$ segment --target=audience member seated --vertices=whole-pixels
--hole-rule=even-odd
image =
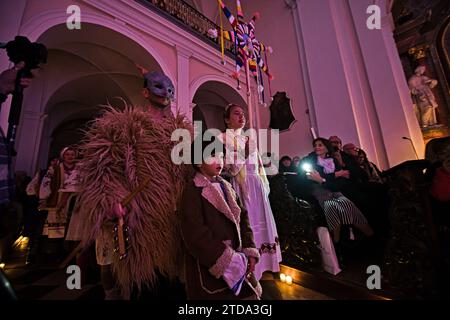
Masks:
[[[444,137],[442,138],[436,138],[429,141],[426,146],[425,153],[425,157],[430,163],[429,167],[426,172],[427,181],[430,185],[429,190],[429,196],[431,211],[436,232],[438,238],[439,254],[441,259],[439,281],[443,291],[447,293],[450,282],[450,276],[447,274],[450,269],[450,206],[450,137]]]
[[[359,147],[352,143],[348,143],[343,146],[343,153],[349,157],[345,157],[345,166],[347,167],[350,172],[350,180],[355,183],[358,183],[365,182],[365,174],[362,169],[359,165],[358,157],[358,153],[360,149]]]
[[[368,194],[361,189],[361,184],[366,183],[366,177],[364,172],[358,165],[356,149],[359,149],[353,144],[345,144],[347,153],[343,151],[342,143],[339,137],[335,136],[330,136],[330,143],[332,147],[330,154],[336,161],[343,170],[348,171],[348,175],[343,176],[344,179],[340,179],[337,181],[339,190],[357,206],[364,214],[370,210],[370,200]]]
[[[339,187],[339,181],[343,179],[348,179],[349,175],[349,171],[343,170],[337,160],[331,157],[332,147],[327,139],[322,138],[318,138],[313,141],[314,152],[301,160],[300,166],[304,171],[302,178],[307,182],[308,187],[302,189],[310,194],[318,201],[324,212],[328,227],[333,237],[339,255],[341,228],[343,225],[354,226],[368,237],[372,236],[373,232],[365,217],[355,204],[341,193]]]
[[[438,163],[438,164],[442,162],[443,156],[445,154],[445,150],[450,143],[450,137],[445,137],[441,138],[436,138],[431,140],[426,144],[425,153],[425,159],[429,161],[432,165]]]
[[[382,178],[381,177],[381,172],[376,165],[368,160],[367,155],[364,150],[360,149],[358,149],[357,153],[359,166],[364,172],[366,176],[367,181],[373,183],[378,183],[382,184],[383,182]]]
[[[292,166],[297,173],[299,169],[300,157],[296,156],[294,158],[293,156],[292,162]]]
[[[359,148],[354,144],[352,143],[348,143],[343,146],[343,151],[347,154],[351,156],[353,158],[357,157],[358,155]]]
[[[366,203],[363,211],[369,222],[377,234],[384,237],[388,236],[389,226],[388,212],[390,203],[388,195],[388,190],[384,183],[381,172],[375,164],[369,161],[364,150],[358,149],[357,153],[358,155],[358,164],[362,171],[362,181],[359,183],[358,188],[362,192],[367,195],[367,203]]]
[[[296,172],[292,165],[292,161],[290,157],[286,155],[281,158],[279,162],[279,167],[278,169],[280,174],[290,173],[294,173]]]
[[[345,153],[343,152],[342,147],[342,143],[341,139],[337,136],[330,136],[328,140],[331,146],[330,154],[333,154],[333,156],[336,160],[340,166],[340,167],[345,168],[347,164],[350,160],[349,156]]]
[[[345,150],[342,146],[342,143],[340,138],[336,136],[331,136],[329,140],[332,148],[330,151],[330,153],[336,160],[342,169],[348,170],[350,174],[348,179],[352,181],[357,183],[361,182],[361,171],[357,163],[357,155],[356,150],[358,149],[354,144],[350,143],[345,145]]]
[[[430,171],[431,179],[431,185],[430,189],[431,203],[434,219],[438,227],[445,226],[446,228],[450,228],[450,160],[450,143],[444,149],[439,151],[435,162]]]

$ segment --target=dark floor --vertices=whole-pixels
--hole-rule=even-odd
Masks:
[[[263,300],[375,300],[393,298],[399,298],[387,290],[368,290],[366,284],[367,276],[366,270],[369,265],[381,263],[381,255],[376,250],[358,247],[353,247],[349,245],[344,252],[344,264],[343,271],[335,276],[320,270],[298,270],[282,265],[281,272],[293,277],[294,283],[289,285],[279,280],[279,274],[266,272],[261,280],[261,284],[263,288]],[[99,271],[95,263],[95,255],[93,251],[91,256],[90,267],[82,276],[81,290],[69,290],[66,283],[69,276],[64,268],[60,269],[59,266],[65,255],[56,255],[51,253],[64,248],[62,241],[44,241],[41,245],[41,251],[38,263],[26,264],[27,238],[20,238],[15,242],[3,269],[19,299],[28,300],[88,300],[99,301],[104,299],[104,295],[100,280]],[[71,248],[65,247],[66,253]]]
[[[99,274],[91,269],[80,290],[68,290],[66,283],[68,276],[65,269],[59,269],[58,265],[61,261],[50,255],[43,254],[39,264],[25,265],[27,244],[26,238],[21,241],[16,241],[13,249],[3,269],[16,293],[17,297],[22,300],[89,300],[98,301],[104,299],[104,294],[99,279]],[[289,285],[280,281],[277,274],[265,273],[261,280],[261,284],[263,288],[263,300],[332,300],[333,298],[325,294],[303,286],[295,284]]]

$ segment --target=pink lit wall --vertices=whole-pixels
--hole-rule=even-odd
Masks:
[[[411,101],[392,34],[392,26],[390,22],[390,1],[378,0],[374,1],[364,0],[297,0],[273,1],[241,0],[246,20],[256,11],[261,12],[261,18],[256,25],[256,35],[264,43],[273,47],[274,53],[269,59],[269,65],[276,78],[272,83],[273,92],[286,91],[292,99],[293,112],[298,120],[289,131],[281,134],[281,154],[304,155],[311,150],[311,140],[310,127],[314,127],[319,135],[326,137],[336,134],[341,137],[344,143],[353,142],[366,150],[371,160],[384,169],[409,159],[415,159],[414,151],[409,142],[400,138],[404,136],[411,137],[420,156],[423,156],[423,142],[419,128],[413,114]],[[369,5],[377,4],[381,10],[382,30],[368,30],[366,22],[369,16],[366,11]],[[210,5],[211,1],[197,1],[205,9],[205,14],[217,20],[217,10]],[[269,113],[267,109],[260,108],[260,123],[263,128],[269,124]],[[235,13],[235,0],[224,1]],[[310,117],[304,112],[310,109]]]
[[[243,0],[241,2],[246,20],[250,19],[255,12],[260,12],[260,18],[256,23],[255,36],[266,45],[273,47],[273,54],[268,54],[268,66],[276,78],[271,82],[272,96],[278,91],[286,91],[291,100],[292,110],[297,121],[293,125],[290,130],[280,134],[280,156],[284,155],[299,156],[305,155],[311,151],[311,144],[310,121],[306,112],[308,109],[305,96],[298,50],[297,49],[295,29],[292,13],[283,1],[273,1]],[[196,1],[202,9],[204,14],[217,23],[219,22],[217,14],[218,10],[217,1]],[[268,107],[259,106],[259,123],[262,128],[268,128],[270,120],[270,111]],[[266,92],[266,101],[270,106],[268,79],[264,76]],[[235,1],[224,1],[232,12],[236,12]],[[224,28],[231,30],[228,21],[224,18]]]
[[[268,64],[275,77],[271,84],[272,92],[285,91],[291,99],[292,108],[297,121],[289,131],[281,133],[280,155],[303,156],[311,151],[311,126],[322,136],[339,135],[345,142],[353,142],[366,149],[371,159],[383,169],[415,157],[410,144],[400,137],[407,136],[412,138],[419,154],[423,156],[423,144],[419,127],[414,117],[411,102],[392,33],[386,0],[241,0],[246,19],[259,10],[261,17],[256,24],[256,37],[273,48],[274,53],[269,55]],[[229,76],[234,69],[233,60],[228,58],[226,67],[220,64],[220,52],[134,1],[73,0],[17,0],[0,3],[0,12],[9,12],[1,21],[0,39],[7,40],[20,33],[35,41],[56,25],[64,24],[67,18],[66,8],[72,4],[79,5],[82,11],[82,21],[108,29],[107,33],[93,33],[88,42],[98,44],[98,50],[89,51],[80,46],[75,53],[89,61],[90,56],[95,56],[99,62],[78,68],[78,62],[65,66],[62,56],[54,60],[61,62],[58,68],[48,67],[27,91],[24,102],[25,112],[22,121],[32,139],[20,139],[19,148],[23,156],[17,159],[17,168],[32,173],[38,161],[42,162],[47,151],[42,145],[49,145],[48,137],[44,135],[46,105],[59,87],[89,73],[116,72],[126,76],[134,72],[131,60],[147,59],[158,65],[175,83],[177,91],[176,106],[191,114],[191,103],[196,91],[206,82],[217,81],[227,85],[234,94],[246,100],[245,89],[237,90],[235,81]],[[366,7],[375,3],[382,7],[382,30],[368,30],[366,26]],[[218,21],[218,9],[216,0],[193,0],[193,4],[212,20]],[[267,128],[270,120],[269,108],[255,107],[256,124],[261,128]],[[106,51],[100,48],[107,39],[118,39],[115,34],[125,37],[107,44],[114,53],[99,59]],[[128,83],[122,79],[114,81],[121,90],[134,98]],[[59,34],[58,44],[51,44],[60,51],[71,33]],[[5,128],[8,112],[8,103],[4,103],[0,118],[0,124]],[[115,68],[112,61],[120,61],[120,54],[126,61],[128,68]],[[5,69],[9,65],[5,54],[0,54],[0,68]],[[234,13],[235,0],[224,0]],[[266,100],[270,103],[266,77]],[[225,26],[229,31],[230,25],[224,19]]]

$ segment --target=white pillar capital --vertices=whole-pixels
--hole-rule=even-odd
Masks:
[[[192,118],[192,113],[190,108],[191,104],[191,101],[189,101],[189,73],[190,75],[189,67],[190,69],[189,60],[193,54],[191,51],[184,47],[176,45],[177,57],[177,102],[176,100],[177,109],[182,113],[184,113],[187,117]]]
[[[193,52],[186,48],[182,46],[178,45],[175,46],[177,53],[177,54],[180,58],[180,56],[184,58],[189,59],[193,56]]]
[[[297,5],[297,1],[295,0],[284,0],[287,6],[292,10],[296,9]]]

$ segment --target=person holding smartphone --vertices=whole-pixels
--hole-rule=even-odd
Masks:
[[[323,138],[318,138],[313,141],[314,152],[301,160],[300,164],[301,172],[303,172],[303,178],[306,180],[309,192],[318,202],[324,211],[328,227],[333,237],[335,244],[339,244],[341,225],[353,225],[369,237],[373,235],[372,229],[369,225],[365,217],[354,203],[342,194],[339,190],[339,179],[348,179],[349,175],[349,171],[342,169],[337,161],[331,157],[331,152],[332,148],[328,140]]]

